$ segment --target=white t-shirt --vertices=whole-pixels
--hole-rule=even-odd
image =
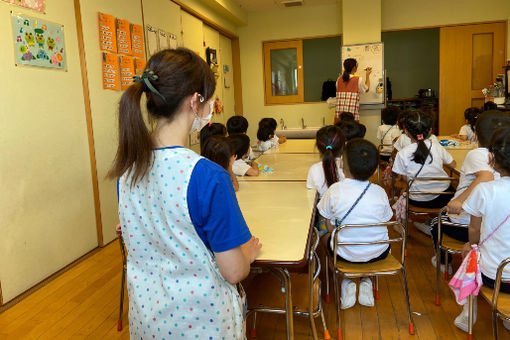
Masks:
[[[465,124],[460,128],[459,135],[462,135],[467,136],[467,140],[471,142],[475,141],[476,140],[476,136],[474,132],[469,124]]]
[[[380,144],[389,145],[383,147],[381,151],[381,155],[390,155],[393,149],[390,145],[392,145],[394,140],[399,137],[402,133],[399,128],[395,125],[392,126],[383,124],[378,127],[377,134],[377,138],[380,142]]]
[[[418,177],[449,177],[443,169],[443,165],[453,163],[453,157],[438,143],[433,141],[429,138],[424,141],[428,149],[432,143],[431,151]],[[417,142],[412,144],[399,151],[396,155],[392,170],[396,173],[408,177],[408,180],[415,177],[422,165],[413,161],[414,153],[418,146]],[[450,181],[415,181],[410,189],[412,191],[443,192],[450,186]],[[435,199],[439,195],[423,195],[410,193],[410,199],[418,201],[429,201]]]
[[[500,174],[489,165],[489,152],[487,148],[478,148],[468,152],[463,162],[460,173],[459,183],[455,194],[454,199],[461,195],[471,184],[476,177],[476,173],[480,171],[488,171],[493,173],[495,181],[500,178]],[[451,220],[456,223],[465,224],[469,224],[470,220],[470,215],[463,210],[460,215],[448,214]]]
[[[232,166],[232,170],[235,175],[238,176],[244,176],[249,169],[251,168],[244,160],[240,159],[236,160],[235,160]]]
[[[463,205],[463,209],[473,216],[482,217],[480,236],[480,242],[482,242],[510,214],[510,205],[508,201],[510,197],[510,177],[503,177],[497,180],[481,183],[475,187],[473,191]],[[501,261],[510,256],[510,221],[508,221],[503,225],[484,243],[480,246],[480,269],[482,273],[493,280],[496,278],[497,268]],[[507,266],[503,273],[503,279],[510,279],[510,267]]]
[[[335,183],[327,190],[317,206],[319,213],[334,225],[336,219],[341,219],[352,206],[365,189],[369,182],[346,178],[339,182]],[[351,212],[342,222],[342,224],[365,224],[385,222],[389,221],[393,217],[393,212],[389,204],[387,195],[383,188],[372,183],[365,194]],[[343,230],[336,235],[339,242],[370,242],[375,241],[388,240],[388,233],[386,227],[368,227],[366,228],[350,228]],[[365,262],[377,257],[383,253],[387,247],[386,243],[381,245],[359,246],[345,246],[336,248],[338,255],[349,261],[358,262]],[[334,250],[334,240],[332,240],[330,246]]]
[[[268,150],[272,148],[277,148],[279,144],[277,138],[275,143],[274,137],[266,141],[258,141],[258,147],[259,151],[263,152]]]
[[[307,182],[307,189],[315,189],[319,194],[321,198],[325,192],[328,188],[325,178],[322,162],[317,162],[311,166],[308,173]],[[341,162],[341,158],[336,158],[336,164],[339,182],[345,178],[342,168]]]
[[[403,132],[402,131],[400,136],[394,144],[394,148],[398,150],[396,151],[400,151],[403,149],[407,146],[412,144],[412,142],[409,136],[408,136]],[[437,138],[434,134],[430,135],[429,139],[435,141],[433,142],[437,142]]]

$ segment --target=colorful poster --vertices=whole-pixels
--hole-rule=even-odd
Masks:
[[[116,33],[115,28],[115,19],[113,15],[103,14],[105,13],[98,13],[99,21],[99,30],[100,50],[103,51],[116,53],[117,51]]]
[[[44,0],[1,0],[3,1],[12,4],[31,9],[41,12],[44,12]]]
[[[132,55],[131,44],[130,25],[129,21],[121,19],[116,19],[117,37],[117,49],[119,54]]]
[[[120,74],[121,90],[125,90],[126,89],[131,85],[133,84],[133,77],[135,73],[135,68],[134,61],[132,56],[120,56]]]
[[[61,69],[66,70],[66,53],[64,45],[64,34],[62,25],[50,23],[46,21],[13,13],[12,18],[14,46],[15,50],[15,61],[16,65],[25,65]]]
[[[131,27],[131,35],[132,55],[135,57],[140,58],[144,58],[144,54],[143,33],[143,29],[141,25],[132,24]]]
[[[119,88],[119,68],[118,59],[117,55],[109,53],[103,52],[102,54],[103,60],[102,64],[103,72],[103,89],[118,90]]]
[[[135,70],[135,74],[138,75],[142,75],[146,64],[144,59],[134,59]]]

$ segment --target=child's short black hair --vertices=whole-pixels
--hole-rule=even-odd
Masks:
[[[406,126],[406,124],[407,118],[409,114],[409,111],[405,110],[406,111],[400,111],[397,121],[397,124],[400,129],[400,130],[404,130]]]
[[[475,127],[477,120],[479,117],[482,111],[479,108],[475,107],[469,107],[471,108],[467,108],[464,112],[464,117],[467,122],[468,120],[469,125],[470,125],[472,130],[475,131]]]
[[[381,111],[381,118],[383,123],[387,125],[396,125],[399,114],[399,110],[398,107],[392,106],[388,106]]]
[[[206,125],[201,129],[199,134],[201,150],[205,143],[208,138],[214,135],[226,136],[227,130],[225,126],[223,124],[219,123],[210,123]]]
[[[341,112],[340,117],[339,115],[339,120],[342,121],[354,121],[354,115],[350,112]]]
[[[335,124],[338,128],[339,126],[342,131],[347,141],[348,141],[354,138],[362,138],[364,137],[366,132],[366,128],[365,126],[354,121],[340,121]]]
[[[270,124],[266,122],[267,123],[263,123],[259,124],[259,127],[257,133],[257,137],[259,141],[266,141],[270,139],[274,134],[275,128]]]
[[[264,118],[260,120],[259,125],[260,126],[264,124],[269,124],[272,128],[273,126],[273,130],[276,130],[277,126],[277,121],[273,118]]]
[[[242,116],[231,116],[227,121],[227,126],[226,126],[229,136],[230,134],[241,133],[246,133],[248,128],[248,120]]]
[[[344,159],[347,164],[350,173],[353,178],[357,180],[364,181],[368,180],[373,174],[377,168],[378,164],[379,154],[378,150],[372,142],[361,138],[356,138],[348,141],[344,149]]]
[[[230,160],[234,153],[234,144],[229,138],[222,136],[217,135],[213,135],[206,140],[203,146],[201,151],[201,155],[218,164],[228,171],[229,170]]]
[[[497,110],[490,110],[482,113],[479,117],[476,123],[475,129],[478,140],[479,145],[482,147],[488,147],[491,137],[495,130],[501,128],[510,126],[510,115]]]
[[[482,108],[482,112],[483,111],[497,110],[497,104],[496,104],[492,101],[487,101],[489,102],[485,102]]]
[[[250,145],[250,139],[246,134],[242,134],[238,133],[240,134],[234,134],[229,136],[229,137],[232,142],[234,146],[234,154],[236,157],[236,159],[242,159],[242,157],[248,153]]]
[[[510,174],[510,127],[505,127],[499,129],[495,131],[491,138],[489,147],[489,151],[493,154],[494,160],[496,167],[501,169],[505,171],[506,175]]]

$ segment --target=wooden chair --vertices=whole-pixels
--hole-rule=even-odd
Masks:
[[[506,258],[499,264],[494,285],[494,289],[484,286],[480,289],[480,294],[491,306],[492,310],[493,332],[493,339],[498,339],[498,318],[510,322],[510,294],[500,292],[501,282],[510,283],[510,280],[502,280],[503,269],[510,263],[510,258]],[[470,317],[471,324],[469,329],[472,329],[472,318]],[[470,311],[472,315],[472,307]]]
[[[408,178],[406,188],[406,213],[405,224],[407,235],[409,235],[409,215],[426,215],[428,216],[437,215],[441,208],[423,208],[415,206],[409,203],[410,194],[415,195],[450,195],[456,192],[443,192],[421,191],[410,191],[410,184],[422,181],[458,181],[458,179],[453,177],[417,177],[415,178]]]
[[[318,337],[314,319],[320,315],[324,330],[323,339],[330,339],[322,308],[321,299],[321,286],[319,275],[321,268],[319,258],[316,251],[319,240],[318,231],[313,227],[312,242],[307,258],[308,262],[308,271],[304,273],[290,273],[290,280],[292,285],[293,305],[293,314],[298,315],[305,316],[309,318],[313,339],[318,339]],[[257,312],[262,312],[277,313],[281,314],[285,313],[285,304],[283,292],[285,288],[279,277],[270,270],[263,270],[258,269],[258,274],[246,285],[245,290],[248,302],[248,314],[253,313],[253,327],[251,331],[251,338],[256,337],[256,318]],[[278,292],[276,295],[271,292]]]
[[[127,265],[125,248],[123,238],[121,233],[118,233],[118,237],[122,256],[122,272],[121,281],[120,300],[120,304],[118,321],[117,330],[121,332],[123,327],[122,322],[123,309],[124,295],[124,291],[126,276]]]
[[[408,310],[408,322],[409,332],[412,336],[415,333],[410,304],[405,265],[405,259],[404,252],[406,244],[406,230],[403,225],[395,221],[375,224],[359,225],[345,225],[337,227],[331,235],[332,239],[337,240],[334,244],[334,249],[333,254],[337,254],[337,248],[340,246],[362,246],[401,243],[401,255],[399,260],[390,253],[387,258],[376,262],[368,263],[354,263],[339,261],[336,256],[327,256],[327,265],[326,274],[331,270],[333,274],[337,319],[337,339],[341,340],[343,336],[342,333],[340,315],[340,302],[339,285],[337,276],[340,275],[347,278],[358,278],[372,276],[394,275],[402,273],[404,289]],[[383,241],[367,242],[339,242],[337,239],[337,233],[344,229],[351,228],[384,227],[388,228],[391,226],[399,233],[399,237]],[[376,291],[375,295],[376,299],[379,297],[377,284],[376,280]]]
[[[465,242],[459,241],[447,235],[441,235],[441,229],[442,225],[453,227],[464,228],[468,228],[468,225],[461,224],[450,222],[442,221],[441,217],[444,213],[446,211],[446,207],[444,207],[438,212],[437,242],[435,251],[436,253],[436,288],[435,303],[438,307],[440,304],[440,254],[442,249],[444,252],[445,268],[444,279],[449,281],[448,264],[448,254],[455,254],[460,255]]]

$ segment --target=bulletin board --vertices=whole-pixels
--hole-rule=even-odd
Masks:
[[[374,43],[351,45],[346,45],[342,46],[342,66],[344,61],[349,58],[357,59],[358,65],[357,75],[365,78],[365,68],[370,67],[372,68],[372,72],[370,75],[370,88],[368,92],[360,94],[360,104],[384,104],[386,96],[384,62],[384,43],[380,42],[381,43]]]

